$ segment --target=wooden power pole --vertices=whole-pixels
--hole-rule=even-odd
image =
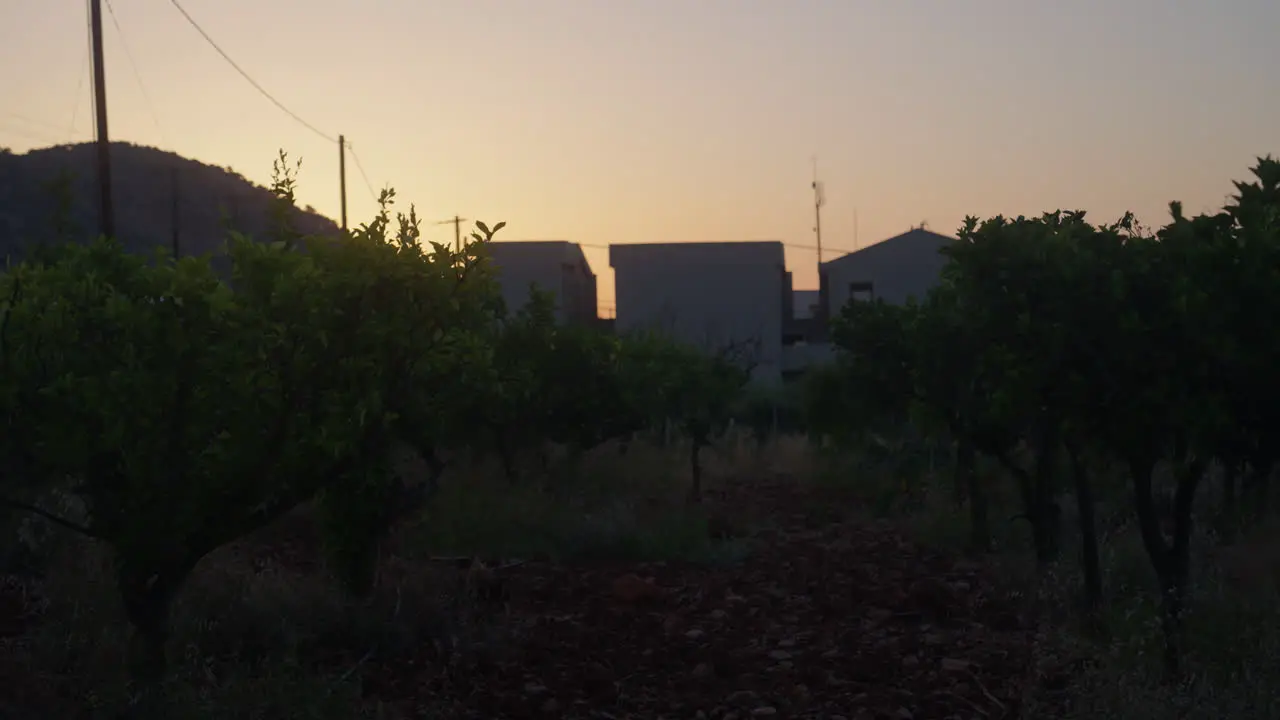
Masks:
[[[339,161],[340,183],[341,207],[341,226],[344,231],[348,229],[347,204],[345,157],[345,137],[340,134],[338,138],[339,148]]]
[[[100,231],[103,236],[114,237],[116,232],[112,196],[110,161],[110,143],[106,97],[101,0],[90,0],[90,17],[92,46],[94,97],[96,114],[97,154],[97,166],[100,195]]]
[[[467,220],[456,215],[453,219],[447,220],[435,223],[437,225],[443,225],[452,224],[455,228],[455,252],[461,251],[461,237],[460,230],[462,221],[463,222]]]
[[[171,212],[172,248],[174,261],[181,259],[181,240],[180,229],[181,225],[180,210],[179,171],[176,165],[171,170]]]

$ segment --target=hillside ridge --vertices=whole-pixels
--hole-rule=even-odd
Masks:
[[[228,230],[238,230],[258,239],[270,229],[271,190],[250,181],[230,168],[219,167],[156,148],[117,141],[110,144],[117,236],[129,251],[150,255],[157,247],[172,248],[176,228],[179,252],[185,256],[219,252],[224,246]],[[64,239],[85,243],[96,235],[98,224],[98,198],[96,180],[96,149],[92,142],[35,149],[19,154],[0,147],[0,257],[20,260],[31,247]],[[338,224],[309,207],[297,210],[296,223],[305,234],[337,234]],[[69,221],[59,228],[59,216]],[[67,180],[59,191],[60,177]]]

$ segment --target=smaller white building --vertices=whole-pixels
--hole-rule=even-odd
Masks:
[[[564,241],[516,241],[512,242],[493,242],[488,245],[488,251],[508,311],[514,312],[526,306],[529,301],[531,286],[555,295],[557,318],[560,322],[590,324],[597,322],[597,280],[579,244]]]
[[[907,232],[823,263],[820,269],[820,279],[828,317],[836,317],[849,301],[880,299],[892,304],[905,304],[908,298],[922,299],[938,282],[949,259],[940,251],[956,239],[918,227]]]
[[[749,348],[754,361],[753,381],[774,385],[781,381],[782,340],[791,300],[783,244],[775,241],[760,242],[631,244],[610,246],[610,263],[615,272],[616,331],[656,330],[711,352],[732,345]]]
[[[809,320],[819,315],[819,311],[821,303],[820,290],[793,290],[793,319],[798,321]]]

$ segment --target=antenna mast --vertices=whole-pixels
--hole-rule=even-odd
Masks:
[[[814,229],[816,240],[817,257],[819,268],[819,272],[821,275],[822,253],[821,209],[825,204],[825,189],[823,183],[818,180],[817,171],[817,162],[815,156],[812,161],[813,165],[813,179],[811,185],[814,195],[815,224]]]

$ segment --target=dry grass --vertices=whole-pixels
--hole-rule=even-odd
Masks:
[[[1193,542],[1193,591],[1186,617],[1189,681],[1176,689],[1162,682],[1155,578],[1130,508],[1129,491],[1122,478],[1100,488],[1099,525],[1105,529],[1100,538],[1106,600],[1104,640],[1076,613],[1083,591],[1078,559],[1078,529],[1073,498],[1062,497],[1065,527],[1063,560],[1048,572],[1036,571],[1030,551],[1030,529],[1024,520],[1008,521],[1021,510],[1011,484],[993,468],[986,468],[986,484],[991,494],[992,533],[997,553],[992,559],[1045,620],[1040,659],[1040,690],[1030,698],[1028,717],[1214,720],[1280,718],[1280,594],[1280,526],[1261,527],[1229,546],[1214,534],[1210,517],[1199,519]],[[867,511],[893,518],[918,538],[939,548],[962,548],[968,539],[968,511],[954,505],[946,467],[920,472],[927,459],[852,466],[847,459],[828,466],[825,483],[852,484]],[[1217,499],[1208,491],[1200,499],[1200,508],[1215,508]],[[910,493],[903,495],[903,472],[911,473]]]

